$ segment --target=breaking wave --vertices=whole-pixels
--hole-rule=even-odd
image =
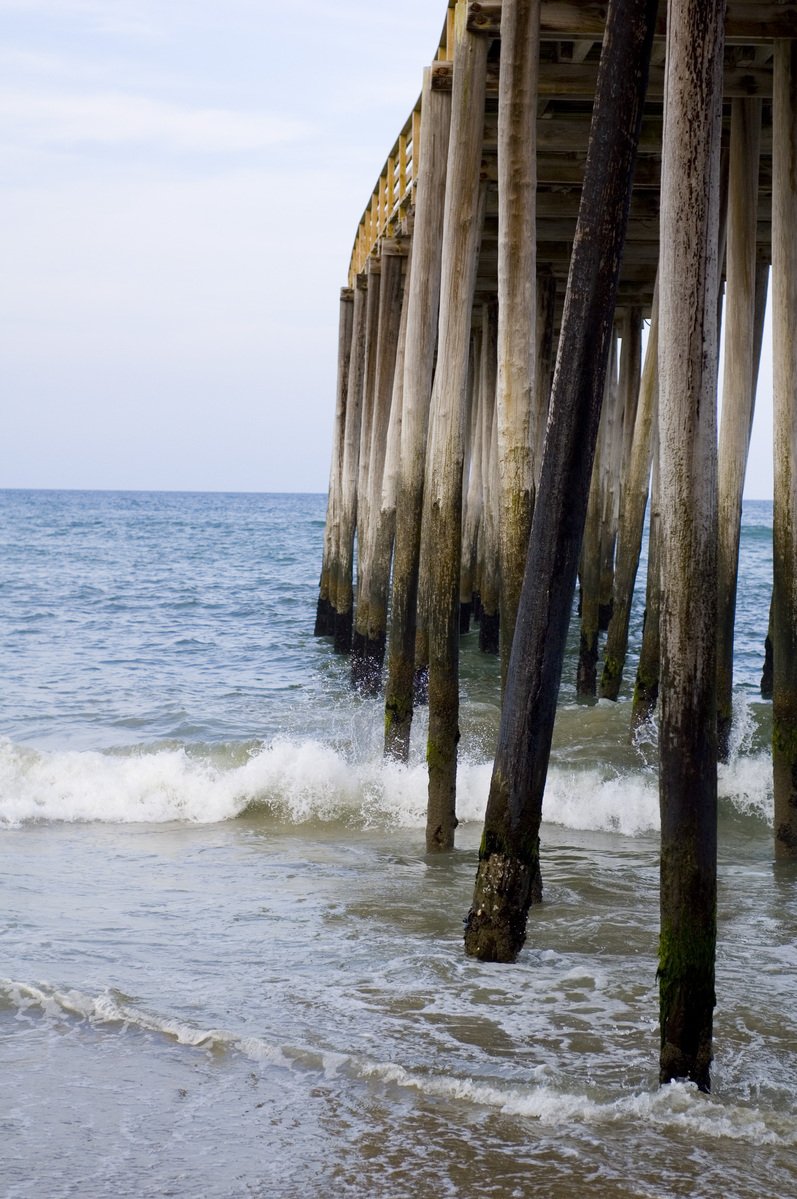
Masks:
[[[291,823],[342,821],[364,827],[424,827],[426,800],[426,767],[421,761],[407,766],[372,755],[364,761],[316,740],[277,738],[267,744],[188,749],[174,746],[113,752],[83,751],[45,751],[0,740],[0,824],[13,828],[30,822],[217,823],[262,809],[275,818]],[[550,768],[544,810],[546,821],[575,829],[616,832],[628,836],[657,831],[659,823],[656,773],[649,768],[599,769],[582,765],[566,767],[559,756]],[[772,820],[771,767],[768,753],[740,757],[720,769],[720,795],[730,813],[764,822]],[[461,761],[458,774],[458,815],[462,822],[482,820],[492,771],[490,761]]]

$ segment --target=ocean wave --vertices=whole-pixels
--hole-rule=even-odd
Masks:
[[[533,1121],[543,1126],[605,1126],[643,1123],[666,1130],[679,1130],[711,1140],[732,1140],[751,1144],[787,1147],[797,1146],[797,1132],[789,1110],[780,1111],[704,1095],[692,1084],[679,1081],[653,1091],[631,1091],[617,1097],[564,1087],[548,1077],[544,1066],[532,1070],[525,1086],[503,1080],[460,1076],[432,1069],[409,1068],[395,1062],[375,1060],[360,1054],[323,1051],[297,1045],[271,1043],[264,1038],[220,1028],[202,1028],[181,1019],[148,1011],[127,997],[109,990],[93,996],[72,988],[61,990],[50,984],[0,979],[0,1006],[12,1009],[22,1017],[39,1014],[55,1022],[78,1019],[95,1027],[138,1031],[159,1035],[182,1046],[211,1053],[238,1053],[254,1062],[286,1069],[319,1073],[329,1078],[343,1074],[367,1082],[396,1087],[428,1097],[497,1111],[506,1116]]]
[[[344,821],[362,827],[423,828],[426,816],[427,775],[423,761],[404,765],[374,755],[361,759],[315,740],[278,738],[266,745],[207,748],[204,752],[171,746],[117,753],[90,751],[43,751],[0,740],[0,824],[13,828],[31,822],[218,823],[261,809],[288,823]],[[543,814],[547,822],[581,830],[614,832],[628,836],[657,831],[660,822],[656,773],[649,768],[603,769],[564,766],[561,761],[550,765]],[[771,767],[767,753],[738,757],[719,770],[719,790],[727,811],[767,823],[772,816]],[[458,769],[458,817],[464,823],[483,820],[492,769],[492,762],[463,760]]]

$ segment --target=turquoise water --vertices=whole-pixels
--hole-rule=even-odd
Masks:
[[[4,1078],[2,1195],[11,1196],[579,1195],[792,1196],[797,1190],[794,1094],[797,1081],[797,873],[771,864],[769,707],[757,697],[771,576],[771,504],[745,506],[739,603],[734,756],[721,771],[720,917],[714,1094],[708,1099],[687,1086],[656,1088],[657,798],[653,731],[630,743],[628,690],[619,705],[575,703],[572,656],[566,667],[542,832],[546,902],[532,913],[527,947],[514,968],[469,962],[460,950],[497,725],[497,665],[464,639],[459,848],[442,861],[423,852],[425,713],[419,713],[408,767],[382,762],[380,703],[351,694],[346,662],[312,636],[325,506],[322,496],[44,492],[1,492],[0,497],[0,714],[0,898],[4,915],[0,969],[0,1063]],[[642,612],[636,607],[631,646],[638,643]]]

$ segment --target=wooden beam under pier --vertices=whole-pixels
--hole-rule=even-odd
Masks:
[[[750,0],[729,0],[725,28],[726,44],[756,44],[778,38],[797,38],[797,3],[787,0],[781,3]],[[603,35],[608,4],[599,0],[541,0],[540,37],[547,41],[572,41],[590,39],[599,42]],[[468,0],[468,25],[471,30],[492,37],[499,37],[502,0]],[[655,37],[662,42],[666,33],[666,4],[661,2]]]
[[[541,60],[538,89],[540,98],[575,99],[586,100],[594,97],[598,68],[597,62],[572,63]],[[738,66],[732,63],[724,71],[724,94],[726,99],[759,97],[763,99],[772,99],[772,73],[766,66],[750,65]],[[432,85],[434,90],[447,91],[451,89],[454,71],[453,63],[438,60],[432,67]],[[652,67],[648,90],[648,100],[661,101],[664,95],[665,73],[663,66]],[[499,65],[497,60],[490,60],[487,70],[487,98],[498,96]]]

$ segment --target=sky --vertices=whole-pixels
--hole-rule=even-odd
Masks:
[[[420,91],[423,67],[434,57],[445,15],[445,0],[404,0],[400,8],[370,0],[292,0],[283,6],[243,0],[0,0],[0,383],[4,424],[0,442],[0,487],[105,488],[260,491],[323,491],[327,487],[334,408],[339,288],[345,285],[354,233],[384,161]],[[746,495],[767,498],[771,493],[771,369],[765,353]]]

